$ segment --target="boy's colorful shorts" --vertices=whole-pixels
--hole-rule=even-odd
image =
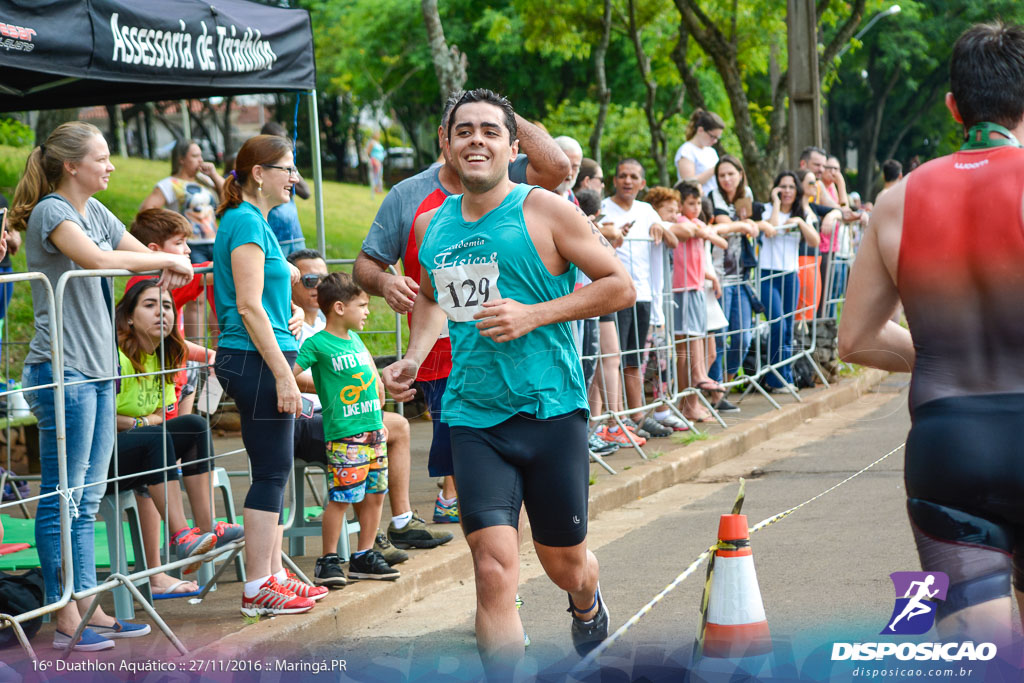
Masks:
[[[328,499],[335,502],[348,503],[357,503],[362,501],[366,493],[377,494],[386,492],[388,488],[388,469],[386,439],[386,431],[381,429],[349,436],[326,443],[329,481]]]

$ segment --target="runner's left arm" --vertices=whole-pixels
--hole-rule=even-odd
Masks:
[[[595,317],[627,308],[635,302],[635,289],[632,279],[616,256],[614,250],[600,232],[578,207],[566,202],[556,195],[534,192],[527,203],[526,213],[545,217],[551,233],[537,232],[542,238],[546,234],[551,239],[557,257],[576,265],[591,279],[591,283],[557,299],[530,305],[503,298],[483,303],[484,309],[475,315],[481,334],[501,343],[518,338],[543,325]],[[543,256],[551,245],[538,244],[535,238],[535,245]]]

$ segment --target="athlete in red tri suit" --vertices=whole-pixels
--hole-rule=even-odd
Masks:
[[[951,580],[947,598],[937,606],[939,634],[1006,644],[1011,636],[1011,580],[1020,604],[1024,587],[1024,464],[1018,438],[1024,430],[1024,317],[1020,303],[1024,289],[1024,108],[1024,28],[996,23],[973,26],[959,38],[953,50],[947,106],[967,133],[961,151],[922,165],[884,195],[877,205],[854,266],[839,331],[839,348],[842,359],[897,372],[913,371],[910,395],[911,429],[906,443],[905,474],[909,516],[924,571],[945,571]],[[904,305],[909,331],[889,320],[900,301]]]

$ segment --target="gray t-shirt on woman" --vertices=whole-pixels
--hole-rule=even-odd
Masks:
[[[85,277],[69,282],[65,291],[62,312],[65,368],[74,369],[90,378],[113,377],[114,344],[113,323],[109,309],[112,287],[109,278]],[[64,272],[84,269],[62,253],[49,239],[54,229],[64,221],[74,222],[103,252],[116,249],[125,233],[125,226],[95,198],[89,198],[84,217],[63,197],[54,193],[42,198],[29,217],[25,237],[27,270],[45,273],[56,293],[57,282]],[[44,286],[38,281],[31,281],[35,332],[25,363],[39,363],[52,361],[49,314]]]

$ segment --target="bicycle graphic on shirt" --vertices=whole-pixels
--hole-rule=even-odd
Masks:
[[[350,405],[357,402],[365,389],[373,385],[375,380],[374,374],[370,373],[369,380],[364,382],[361,378],[368,373],[360,372],[352,375],[352,377],[362,383],[358,386],[353,385],[343,388],[340,393],[340,399],[343,404]]]

